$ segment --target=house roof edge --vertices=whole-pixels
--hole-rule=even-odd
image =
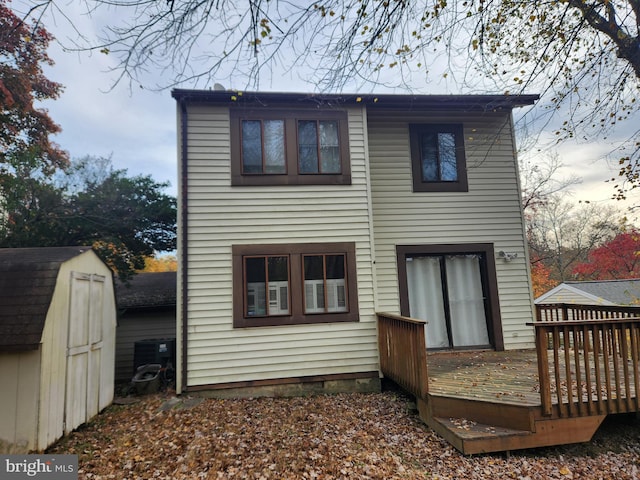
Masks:
[[[507,95],[503,94],[457,95],[374,94],[339,94],[268,92],[246,92],[234,90],[207,90],[175,89],[170,93],[179,103],[251,106],[261,106],[265,107],[279,104],[309,106],[336,106],[365,105],[369,108],[447,108],[456,107],[461,109],[486,111],[495,109],[512,108],[531,105],[540,98],[538,94]]]

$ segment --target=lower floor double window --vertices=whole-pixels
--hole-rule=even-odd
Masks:
[[[316,243],[310,244],[254,245],[233,245],[233,271],[234,327],[242,327],[349,321],[358,321],[355,251],[355,243]]]

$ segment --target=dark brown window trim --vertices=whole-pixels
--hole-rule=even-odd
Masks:
[[[486,267],[483,272],[483,282],[487,288],[487,311],[489,335],[495,349],[499,351],[504,350],[504,344],[498,292],[498,285],[494,249],[494,245],[490,243],[480,243],[476,244],[446,244],[424,245],[396,245],[400,304],[401,314],[409,317],[409,305],[406,263],[407,256],[423,254],[428,255],[467,254],[479,253],[484,255],[486,260]]]
[[[348,117],[346,111],[334,110],[329,111],[297,110],[257,110],[235,109],[230,110],[231,158],[231,184],[235,186],[250,185],[348,185],[352,184],[351,177],[349,146]],[[243,174],[242,170],[241,149],[241,120],[253,120],[280,119],[285,120],[285,136],[286,174]],[[299,174],[298,167],[297,120],[338,120],[338,130],[340,150],[341,168],[341,174]]]
[[[468,186],[463,128],[463,124],[409,124],[410,136],[410,144],[413,184],[413,192],[468,192]],[[430,181],[423,181],[422,177],[421,154],[421,138],[424,133],[442,133],[454,133],[455,137],[456,147],[457,181],[442,181],[438,182]]]
[[[341,242],[339,243],[276,244],[258,245],[232,245],[233,327],[235,328],[342,322],[359,322],[355,242]],[[289,256],[290,262],[290,315],[269,316],[261,317],[245,317],[245,297],[243,271],[243,257],[256,255],[278,255]],[[346,254],[346,268],[347,312],[341,312],[305,314],[302,269],[302,254]]]

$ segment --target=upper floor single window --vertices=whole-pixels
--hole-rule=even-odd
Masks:
[[[413,184],[413,192],[443,192],[447,191],[458,192],[468,191],[466,164],[462,124],[446,125],[414,124],[410,126],[410,138]]]
[[[231,111],[231,141],[232,185],[336,184],[351,184],[347,118],[346,113],[341,111],[318,112],[314,111]]]

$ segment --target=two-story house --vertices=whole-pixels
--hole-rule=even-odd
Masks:
[[[523,217],[521,208],[512,109],[533,104],[535,95],[430,96],[426,95],[324,95],[198,90],[173,90],[177,105],[179,153],[178,391],[216,390],[218,395],[285,394],[308,391],[373,390],[380,388],[376,312],[388,312],[427,320],[426,337],[428,349],[511,349],[533,347],[533,309]]]

